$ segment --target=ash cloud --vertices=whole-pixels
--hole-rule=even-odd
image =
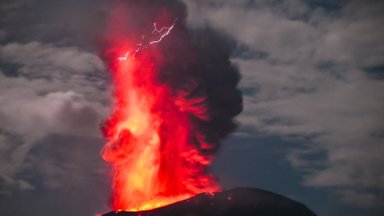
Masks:
[[[112,17],[110,22],[123,22],[130,20],[126,25],[126,29],[107,29],[108,33],[105,36],[105,46],[117,39],[120,35],[133,33],[139,37],[133,38],[139,41],[141,35],[150,35],[155,21],[160,26],[166,26],[177,19],[174,29],[166,38],[156,45],[162,54],[162,59],[153,58],[154,63],[159,66],[158,81],[171,87],[175,99],[183,101],[183,109],[188,111],[192,124],[198,132],[194,139],[198,148],[203,153],[210,155],[216,152],[220,146],[220,141],[235,129],[237,125],[233,118],[242,111],[242,98],[241,93],[237,86],[240,80],[240,75],[238,69],[230,60],[231,53],[235,47],[235,42],[226,35],[208,27],[197,29],[189,28],[186,24],[187,13],[185,4],[181,1],[176,0],[162,1],[154,1],[145,0],[141,1],[114,1],[119,17]],[[108,56],[116,56],[109,53],[103,53],[107,61]],[[120,18],[125,16],[126,20]]]

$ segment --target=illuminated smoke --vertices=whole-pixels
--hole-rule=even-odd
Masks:
[[[223,35],[209,29],[190,30],[185,25],[186,10],[182,2],[174,0],[133,0],[131,1],[114,1],[104,39],[105,43],[103,55],[108,64],[113,77],[114,91],[114,107],[113,112],[103,125],[102,129],[108,141],[102,152],[102,157],[112,165],[113,190],[112,203],[114,210],[129,210],[134,211],[153,208],[169,204],[192,196],[202,192],[212,192],[220,189],[215,177],[210,173],[209,168],[214,155],[220,147],[220,141],[235,129],[234,116],[242,111],[242,100],[240,91],[236,88],[240,78],[237,70],[228,59],[234,44]]]

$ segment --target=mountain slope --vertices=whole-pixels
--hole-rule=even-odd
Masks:
[[[211,194],[206,193],[197,195],[189,199],[156,209],[139,212],[111,212],[104,215],[105,216],[233,216],[312,216],[316,216],[315,214],[302,204],[277,194],[259,189],[253,188],[236,188],[234,189],[228,190]]]

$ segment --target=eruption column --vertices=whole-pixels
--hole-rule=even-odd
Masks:
[[[113,205],[116,210],[129,210],[134,211],[154,208],[187,198],[201,192],[219,190],[212,176],[204,175],[205,166],[210,165],[210,158],[200,154],[190,139],[193,135],[193,129],[189,121],[188,114],[179,107],[184,106],[183,102],[174,97],[169,87],[156,82],[157,68],[151,61],[152,54],[143,49],[138,57],[132,58],[126,54],[123,61],[119,58],[120,62],[116,63],[114,70],[115,94],[115,110],[111,118],[106,121],[105,126],[106,135],[110,138],[102,152],[103,158],[113,164],[113,182],[114,194]],[[170,34],[168,29],[166,34]]]
[[[159,1],[143,0],[141,1],[121,1],[117,8],[112,14],[111,28],[107,34],[108,43],[105,53],[113,79],[114,89],[114,108],[110,117],[106,119],[102,127],[104,134],[108,141],[102,151],[102,158],[112,164],[112,205],[115,210],[137,211],[155,208],[188,198],[202,192],[212,192],[220,190],[215,177],[207,170],[222,139],[236,127],[232,118],[241,111],[241,94],[236,88],[239,78],[237,70],[229,61],[231,46],[227,39],[211,31],[191,32],[184,26],[185,20],[184,5],[177,0]],[[142,24],[150,24],[149,20],[156,23],[152,35],[144,37],[135,30],[142,29]],[[132,16],[142,16],[142,14],[152,14],[153,18],[143,17],[132,23]],[[159,11],[160,5],[165,7]],[[128,20],[128,24],[121,21]]]

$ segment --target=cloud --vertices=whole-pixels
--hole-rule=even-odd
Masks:
[[[0,180],[4,188],[0,190],[5,193],[10,190],[29,190],[35,187],[29,177],[33,169],[58,172],[62,169],[55,162],[51,167],[49,162],[42,163],[48,155],[43,155],[37,160],[34,151],[37,145],[50,145],[46,138],[53,135],[59,135],[66,139],[73,136],[102,138],[99,131],[99,124],[108,111],[109,100],[108,96],[110,92],[106,79],[104,66],[101,60],[94,54],[73,46],[56,46],[33,41],[28,43],[11,43],[0,45],[0,52],[2,69],[0,75],[0,121],[0,152],[2,156],[0,168]],[[52,180],[44,186],[52,189],[60,184],[70,172],[64,169],[62,177],[54,180],[47,175],[40,174]]]
[[[43,44],[40,42],[30,42],[25,44],[15,43],[11,43],[1,46],[0,49],[2,60],[8,63],[19,64],[24,66],[23,70],[34,75],[40,71],[38,71],[33,69],[37,69],[41,70],[41,66],[44,69],[57,69],[64,70],[67,72],[86,73],[86,72],[90,73],[97,70],[104,70],[103,62],[98,57],[91,53],[83,52],[76,47],[58,47],[48,44]],[[47,73],[48,71],[41,71]]]
[[[108,197],[107,168],[98,153],[104,142],[99,131],[99,124],[109,111],[111,89],[107,72],[102,61],[97,56],[97,47],[104,24],[105,12],[108,3],[103,0],[67,1],[35,0],[5,0],[0,3],[0,135],[0,208],[3,215],[43,214],[76,215],[94,215],[98,211],[105,212],[109,209],[106,205]],[[24,208],[19,208],[22,202]]]
[[[381,41],[384,36],[384,32],[378,30],[379,26],[384,22],[384,17],[382,14],[384,8],[384,4],[379,1],[370,1],[366,2],[357,0],[350,2],[341,10],[339,14],[332,19],[321,23],[321,19],[324,14],[316,14],[313,18],[314,21],[320,22],[319,26],[324,32],[321,45],[317,51],[317,60],[330,61],[336,61],[343,63],[350,64],[359,67],[369,67],[383,64],[384,54],[384,46],[377,46],[377,42]]]
[[[6,38],[7,42],[20,42],[27,43],[31,41],[38,41],[47,43],[51,43],[68,46],[69,45],[81,47],[90,50],[95,50],[95,45],[98,41],[104,25],[105,17],[109,2],[102,0],[84,0],[80,2],[76,1],[38,0],[3,0],[0,6],[0,13],[3,17],[0,21],[0,26],[1,30],[6,32]]]
[[[382,199],[380,193],[374,193],[358,192],[354,190],[345,190],[340,192],[340,194],[343,200],[347,203],[353,204],[357,204],[360,206],[368,207],[383,206],[384,202],[382,202]]]
[[[5,30],[0,30],[0,41],[4,40],[7,36],[7,34]]]
[[[240,1],[236,3],[218,0],[201,2],[197,1],[185,1],[188,5],[190,25],[196,28],[206,25],[212,26],[236,39],[239,44],[238,53],[231,59],[238,64],[243,74],[241,85],[244,93],[245,110],[239,119],[246,131],[250,133],[261,132],[266,134],[299,139],[305,144],[299,149],[294,149],[286,155],[292,166],[302,171],[304,175],[303,182],[307,186],[334,187],[343,201],[368,207],[381,206],[384,200],[379,194],[384,191],[383,155],[384,103],[384,84],[383,80],[371,78],[365,69],[384,66],[384,50],[381,44],[384,33],[379,30],[384,17],[382,11],[384,4],[373,1],[369,4],[359,1],[351,1],[339,8],[330,10],[325,7],[315,7],[307,5],[304,1],[293,1],[289,3],[277,3]]]
[[[93,138],[85,137],[62,135],[50,135],[35,145],[29,155],[28,162],[29,166],[22,172],[18,174],[16,183],[21,182],[21,185],[6,184],[0,179],[0,206],[2,215],[21,215],[25,214],[34,215],[94,215],[97,213],[111,211],[107,204],[109,192],[108,175],[107,177],[108,170],[105,163],[99,155],[99,150],[104,143],[103,140]],[[22,184],[27,183],[35,188],[31,190],[26,190]],[[22,202],[22,208],[19,206]]]
[[[313,27],[300,20],[292,20],[282,16],[281,14],[267,9],[252,9],[246,8],[242,5],[235,7],[231,5],[225,5],[218,9],[212,10],[205,8],[192,12],[200,15],[196,15],[189,19],[191,24],[196,24],[194,17],[198,17],[198,21],[204,17],[207,16],[205,21],[209,24],[236,38],[240,42],[254,50],[268,53],[271,59],[275,59],[281,61],[292,61],[292,58],[304,58],[311,47],[309,44],[315,42],[317,30]]]

